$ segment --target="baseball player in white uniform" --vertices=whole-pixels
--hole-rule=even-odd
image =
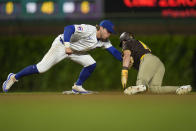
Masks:
[[[75,83],[72,88],[72,92],[76,93],[87,94],[89,93],[89,91],[84,89],[82,85],[85,81],[92,73],[94,70],[96,66],[96,62],[87,51],[100,47],[104,48],[117,59],[122,62],[121,53],[115,48],[114,48],[108,38],[112,34],[110,33],[114,33],[114,26],[112,22],[108,20],[102,20],[99,25],[95,26],[85,24],[77,25],[70,25],[65,27],[64,29],[64,33],[59,35],[53,42],[51,47],[49,50],[40,62],[34,65],[31,65],[23,69],[17,73],[16,74],[12,73],[9,74],[6,81],[4,82],[2,87],[4,92],[8,92],[12,85],[16,82],[21,78],[28,75],[35,74],[43,73],[49,70],[50,68],[64,59],[70,59],[75,62],[83,66],[84,67],[80,73],[78,80]]]

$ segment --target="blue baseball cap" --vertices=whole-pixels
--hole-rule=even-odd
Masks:
[[[109,31],[107,32],[114,33],[115,33],[114,29],[114,25],[111,21],[107,20],[102,20],[104,21],[101,21],[99,25],[107,29]]]

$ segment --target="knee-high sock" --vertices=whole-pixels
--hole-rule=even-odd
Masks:
[[[87,67],[84,67],[80,73],[79,77],[76,83],[76,85],[82,85],[85,81],[92,73],[94,70],[96,66],[96,62],[95,64],[93,64]]]
[[[18,80],[24,76],[30,75],[33,74],[38,74],[39,72],[36,65],[31,65],[27,67],[20,71],[21,72],[16,73],[15,77],[16,79],[17,80]]]

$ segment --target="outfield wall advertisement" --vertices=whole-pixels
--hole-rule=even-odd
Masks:
[[[138,17],[142,17],[140,16],[147,17],[152,17],[177,18],[196,18],[196,0],[124,0],[112,1],[108,1],[106,0],[106,8],[105,8],[107,13],[129,13],[129,16]]]

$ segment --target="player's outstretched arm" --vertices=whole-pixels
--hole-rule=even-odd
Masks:
[[[111,47],[105,49],[109,52],[109,53],[113,55],[117,60],[122,61],[122,57],[121,52],[118,51],[115,47],[111,46]]]
[[[123,89],[127,88],[126,87],[127,82],[128,78],[128,72],[129,66],[131,59],[130,54],[131,56],[131,51],[128,50],[124,50],[123,53],[123,60],[122,64],[123,62],[123,67],[121,73],[121,81]]]

